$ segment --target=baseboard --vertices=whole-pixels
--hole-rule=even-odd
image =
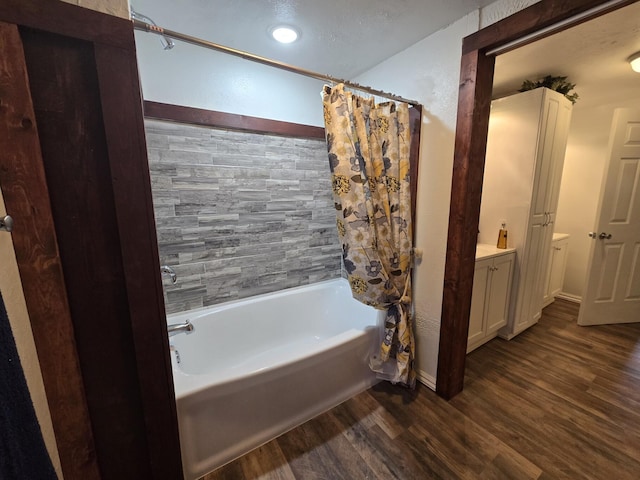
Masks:
[[[555,297],[551,297],[544,301],[543,299],[542,307],[543,309],[552,303],[555,299]]]
[[[561,292],[555,297],[557,298],[576,303],[580,304],[581,302],[581,297],[579,296],[574,295]]]
[[[420,370],[416,370],[416,372],[417,380],[429,388],[434,391],[436,390],[436,378]]]

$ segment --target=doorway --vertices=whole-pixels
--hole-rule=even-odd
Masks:
[[[637,2],[633,1],[612,2],[592,1],[580,2],[579,6],[572,5],[556,6],[542,1],[500,22],[499,26],[482,30],[464,39],[462,56],[460,88],[449,229],[445,275],[438,369],[437,391],[443,397],[450,398],[462,390],[463,384],[467,334],[474,261],[489,115],[496,57],[487,53],[493,49],[500,48],[527,35],[546,30],[542,36],[549,36],[552,26],[564,22],[558,32]],[[523,44],[531,44],[536,38],[530,37]]]
[[[580,95],[573,110],[555,227],[555,232],[570,234],[567,268],[565,275],[566,285],[561,294],[563,298],[579,302],[582,297],[593,240],[587,235],[596,225],[599,195],[608,151],[608,143],[614,109],[620,107],[638,108],[640,104],[640,91],[637,86],[640,79],[624,60],[640,49],[640,34],[637,20],[640,16],[640,4],[637,3],[496,57],[493,97],[498,98],[516,92],[524,79],[536,80],[547,75],[566,75],[569,82],[576,83],[575,91]]]

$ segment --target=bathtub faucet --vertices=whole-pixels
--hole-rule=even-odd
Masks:
[[[169,276],[173,284],[176,284],[177,280],[177,276],[173,268],[167,265],[164,265],[160,267],[160,268],[162,276]]]
[[[168,325],[168,333],[169,337],[180,333],[184,333],[189,334],[194,332],[195,328],[191,322],[188,320],[183,323],[175,324]]]

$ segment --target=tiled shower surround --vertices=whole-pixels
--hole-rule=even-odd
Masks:
[[[152,120],[145,121],[161,265],[171,265],[179,276],[176,286],[164,281],[167,313],[172,313],[329,279],[340,277],[341,251],[337,237],[325,141],[231,131]]]

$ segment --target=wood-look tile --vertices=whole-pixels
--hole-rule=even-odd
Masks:
[[[256,279],[249,269],[238,270],[230,282],[229,274],[210,271],[199,279],[202,290],[173,289],[170,295],[165,295],[167,311],[173,313],[194,305],[201,306],[341,277],[341,249],[335,227],[335,216],[325,142],[320,139],[300,139],[271,135],[229,131],[146,119],[145,124],[150,161],[150,168],[161,263],[177,267],[196,265],[209,259],[218,258],[234,265],[238,257],[248,256],[277,260],[280,266],[273,271],[284,272],[280,277],[264,276]],[[181,286],[184,279],[179,273],[178,281]],[[292,243],[300,248],[286,249]],[[200,298],[192,297],[198,291]],[[309,274],[316,267],[320,270]]]
[[[340,470],[333,451],[314,426],[314,422],[308,422],[298,427],[299,435],[284,435],[279,439],[279,443],[289,462],[289,465],[296,478],[303,478],[311,480],[320,480],[330,478],[341,478]]]
[[[348,441],[350,446],[354,461],[363,461],[371,471],[375,472],[378,478],[396,478],[392,466],[388,465],[388,456],[380,454],[376,445],[376,438],[370,433],[376,428],[375,424],[368,428],[357,422],[349,422],[349,416],[344,416],[342,409],[338,408],[330,412],[329,415],[334,417],[338,422],[343,422],[344,428],[343,434]]]
[[[206,475],[202,480],[209,480],[211,477],[219,480],[233,480],[237,479],[256,480],[295,480],[295,476],[292,471],[278,444],[273,441],[258,448],[234,462],[230,463],[219,469],[214,474]]]
[[[293,480],[296,478],[278,444],[271,442],[258,448],[255,455],[247,455],[241,458],[242,472],[245,479],[276,480]]]
[[[280,448],[293,476],[285,479],[439,479],[553,479],[636,480],[640,477],[640,347],[640,324],[582,327],[576,325],[577,305],[558,300],[546,309],[539,323],[509,342],[497,338],[468,355],[465,390],[448,403],[423,386],[411,391],[385,383],[376,386],[272,442]],[[241,459],[208,476],[206,480],[255,478],[268,479],[280,477],[250,477],[239,467],[245,460]],[[271,460],[253,452],[246,456],[259,464],[255,471],[269,470]]]
[[[514,479],[523,480],[535,480],[540,478],[542,470],[531,463],[522,456],[512,451],[506,451],[498,454],[475,478],[485,480],[493,479],[508,480]]]
[[[382,464],[391,475],[380,475],[381,479],[390,478],[408,480],[414,478],[442,478],[443,472],[446,468],[438,462],[436,458],[430,458],[431,462],[426,462],[422,456],[424,452],[410,432],[406,432],[391,442],[384,432],[376,424],[368,433],[367,443],[376,450],[368,453],[370,461],[375,458],[377,464]]]
[[[328,413],[319,417],[313,422],[316,427],[323,432],[323,437],[334,456],[341,478],[348,479],[358,478],[367,479],[378,479],[377,475],[369,466],[367,462],[356,456],[353,447],[346,436],[343,432],[347,426],[342,423],[335,417]]]

